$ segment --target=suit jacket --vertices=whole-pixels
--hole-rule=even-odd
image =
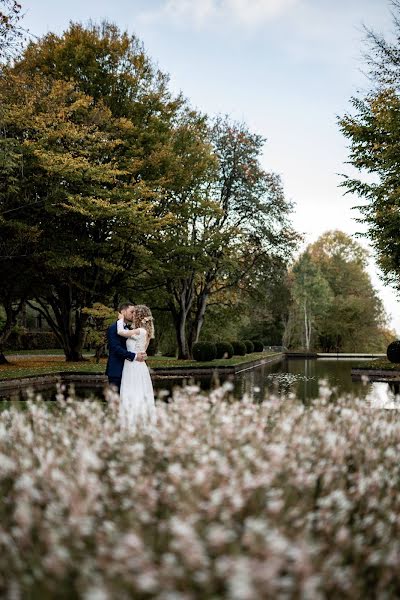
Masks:
[[[125,359],[134,360],[136,354],[127,350],[126,347],[126,340],[127,339],[117,334],[117,323],[113,323],[107,330],[107,336],[109,355],[106,370],[106,375],[115,378],[121,378]]]

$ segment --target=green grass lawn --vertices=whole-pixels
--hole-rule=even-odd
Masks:
[[[400,371],[400,363],[392,363],[385,359],[376,359],[376,360],[360,362],[352,367],[356,368],[372,370],[381,370]]]
[[[35,356],[52,355],[63,356],[65,352],[61,349],[38,349],[36,350],[9,350],[5,352],[6,357],[13,356],[21,356],[19,355],[28,356]],[[84,351],[84,356],[87,357],[94,356],[94,352]]]
[[[0,365],[0,380],[18,378],[34,375],[48,374],[56,372],[99,373],[104,373],[107,360],[103,359],[97,364],[93,358],[84,362],[66,362],[62,357],[41,355],[34,354],[32,355],[14,359],[7,365]],[[179,360],[175,358],[165,357],[149,357],[148,364],[150,368],[170,368],[172,370],[178,367],[190,368],[193,367],[207,367],[214,368],[228,366],[233,366],[258,360],[280,354],[275,352],[258,353],[248,354],[244,356],[235,356],[230,359],[222,359],[206,362],[198,362],[191,360]]]
[[[263,352],[259,353],[246,354],[245,356],[235,356],[230,359],[216,359],[212,361],[200,362],[193,360],[179,360],[175,358],[163,357],[150,357],[148,360],[149,367],[154,368],[171,368],[204,367],[216,367],[233,366],[242,364],[248,362],[259,360],[263,358],[280,354],[275,352]]]

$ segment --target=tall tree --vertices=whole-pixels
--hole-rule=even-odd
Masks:
[[[319,346],[325,350],[364,351],[384,351],[383,330],[386,325],[386,315],[381,301],[371,282],[367,269],[368,254],[358,243],[346,234],[340,231],[329,231],[324,234],[313,244],[309,248],[309,252],[312,259],[329,285],[333,295],[333,300],[328,312],[320,322],[319,339]]]
[[[272,257],[270,263],[263,268],[256,268],[253,272],[248,286],[243,290],[240,314],[242,318],[242,325],[238,333],[240,339],[261,340],[266,346],[281,346],[283,342],[283,337],[288,317],[290,302],[290,288],[288,282],[288,268],[287,261],[280,258]],[[247,317],[247,322],[243,322],[243,317]]]
[[[300,344],[306,351],[310,351],[311,347],[316,345],[316,335],[321,332],[320,322],[327,313],[332,305],[333,295],[329,283],[322,273],[318,265],[313,261],[309,251],[305,251],[299,258],[293,267],[291,276],[292,280],[292,304],[287,325],[285,340],[285,345]]]
[[[292,302],[285,334],[285,345],[325,351],[371,352],[384,351],[387,339],[387,318],[381,301],[371,282],[367,269],[367,254],[360,244],[341,231],[327,231],[314,243],[308,246],[306,251],[298,260],[293,267],[291,275]]]
[[[137,39],[119,31],[115,26],[104,23],[101,27],[73,25],[62,36],[48,35],[38,42],[30,44],[20,60],[4,70],[0,79],[1,127],[1,142],[9,157],[14,153],[13,166],[1,171],[1,211],[6,220],[9,214],[21,224],[35,225],[39,232],[33,267],[36,277],[33,289],[43,312],[63,346],[68,360],[81,360],[87,315],[82,309],[96,302],[110,303],[121,290],[127,289],[132,277],[144,269],[150,241],[155,237],[164,217],[159,217],[154,210],[161,196],[168,158],[166,146],[185,102],[169,94],[166,77],[153,67]]]
[[[227,119],[218,118],[202,135],[203,142],[208,140],[213,152],[213,161],[206,155],[207,168],[199,172],[192,169],[194,178],[165,197],[166,206],[180,218],[165,232],[167,244],[161,245],[165,295],[164,302],[173,315],[176,328],[179,357],[186,358],[190,356],[192,344],[198,340],[210,299],[225,296],[230,292],[235,296],[239,287],[247,286],[263,261],[270,266],[272,256],[289,256],[298,239],[289,222],[291,204],[285,199],[279,177],[262,169],[260,159],[264,140],[259,136],[250,132],[245,125],[231,122]]]
[[[261,164],[261,160],[265,139],[249,130],[245,124],[232,122],[229,118],[220,118],[215,120],[210,132],[211,142],[217,159],[218,170],[211,189],[211,196],[219,208],[219,213],[211,226],[224,235],[212,248],[210,254],[212,261],[207,271],[203,275],[196,288],[196,303],[189,336],[190,345],[198,340],[204,320],[206,308],[209,298],[217,294],[235,289],[252,290],[259,274],[263,273],[264,277],[271,280],[275,269],[280,270],[282,263],[287,263],[299,240],[299,236],[291,226],[290,217],[294,205],[285,197],[281,180],[277,174],[265,171]]]
[[[367,234],[376,253],[378,263],[383,273],[385,281],[400,289],[400,215],[399,211],[400,199],[399,187],[400,173],[400,1],[393,0],[394,39],[390,41],[370,30],[366,30],[368,49],[366,58],[372,88],[363,96],[351,98],[353,111],[339,120],[341,131],[349,141],[349,162],[359,173],[358,177],[345,176],[343,184],[348,191],[356,194],[366,202],[357,207],[363,216],[359,219],[367,225]]]

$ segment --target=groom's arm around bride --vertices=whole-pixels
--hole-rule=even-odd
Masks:
[[[110,385],[114,385],[119,391],[121,382],[123,368],[125,359],[126,360],[134,361],[133,360],[143,361],[146,357],[146,353],[137,353],[131,352],[126,349],[126,339],[118,334],[117,329],[117,324],[115,321],[107,330],[107,338],[109,355],[106,369],[106,373]],[[134,305],[127,305],[130,307]]]

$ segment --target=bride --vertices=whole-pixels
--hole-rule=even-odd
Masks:
[[[148,367],[145,362],[125,360],[122,375],[120,394],[120,418],[123,426],[134,430],[138,426],[154,426],[156,416],[153,387]],[[143,305],[136,305],[134,311],[134,321],[136,328],[131,330],[125,328],[124,318],[120,318],[117,323],[117,331],[119,335],[127,338],[127,350],[137,353],[146,351],[151,338],[154,338],[154,328],[153,319],[150,309]]]

